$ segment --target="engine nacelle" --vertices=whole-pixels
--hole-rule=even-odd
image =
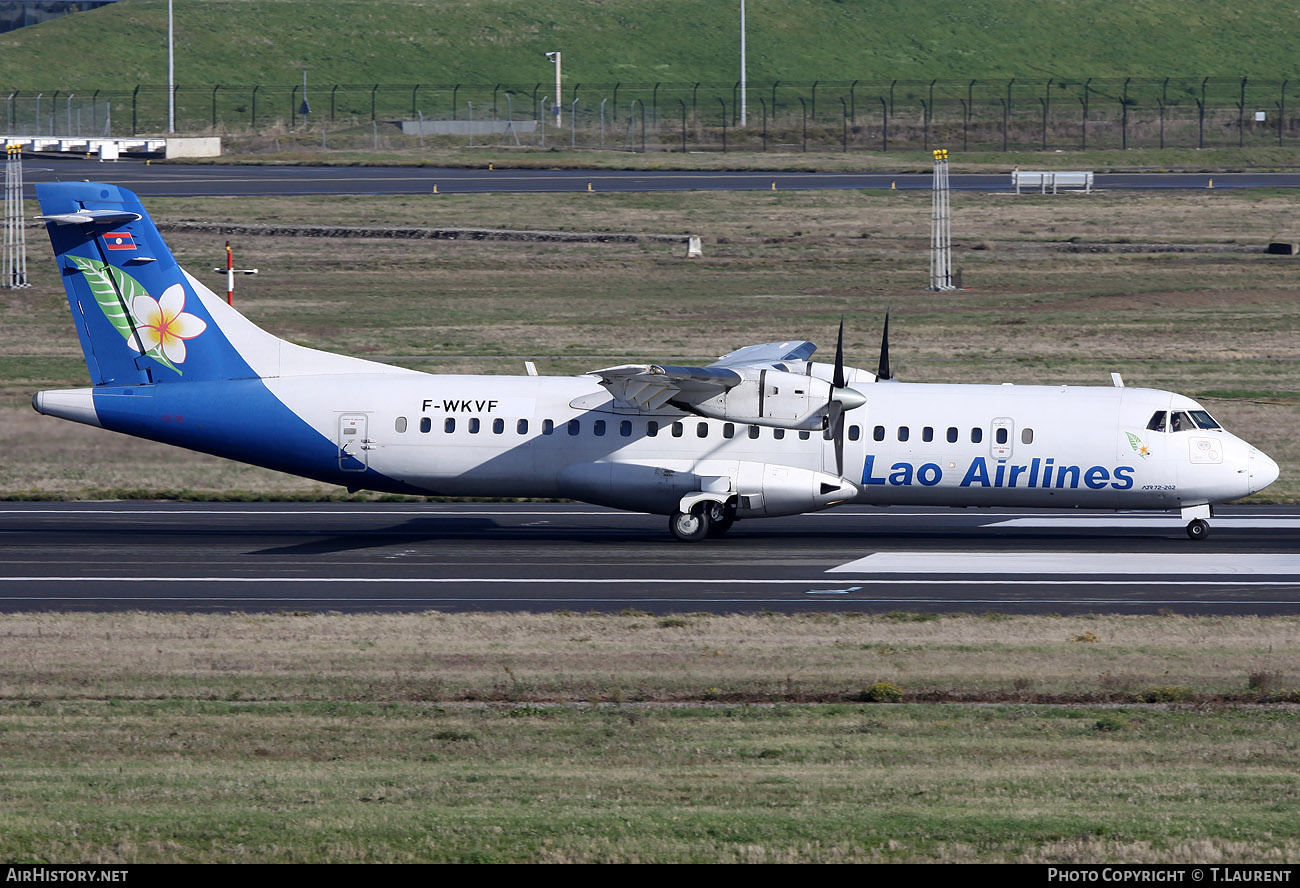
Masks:
[[[819,430],[825,428],[830,402],[834,389],[830,382],[812,376],[765,368],[752,377],[748,373],[743,381],[720,394],[706,400],[683,402],[680,398],[673,401],[677,406],[706,417],[740,423],[799,430]]]
[[[799,514],[823,509],[855,498],[859,492],[858,488],[846,479],[824,472],[768,463],[742,462],[739,465],[737,517],[770,517]]]

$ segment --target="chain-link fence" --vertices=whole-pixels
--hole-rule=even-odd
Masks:
[[[939,144],[968,151],[1095,148],[1226,147],[1287,143],[1300,137],[1300,81],[1242,78],[979,79],[959,80],[830,81],[702,82],[614,82],[565,84],[557,102],[552,81],[523,84],[338,84],[304,89],[303,85],[181,85],[175,92],[177,130],[188,133],[273,134],[332,147],[327,134],[370,135],[391,145],[397,124],[405,140],[453,144],[501,143],[651,151],[860,151],[927,150]],[[168,123],[166,86],[139,86],[35,92],[15,89],[2,91],[8,132],[17,135],[131,135],[162,132]]]

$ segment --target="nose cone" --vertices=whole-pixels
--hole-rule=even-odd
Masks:
[[[1278,479],[1280,472],[1277,463],[1261,451],[1253,447],[1248,460],[1249,474],[1249,489],[1251,494],[1264,489]]]

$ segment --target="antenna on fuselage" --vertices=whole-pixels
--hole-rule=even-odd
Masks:
[[[877,381],[893,379],[893,376],[890,368],[888,338],[889,332],[889,321],[890,309],[887,307],[881,344],[880,356],[877,373]]]

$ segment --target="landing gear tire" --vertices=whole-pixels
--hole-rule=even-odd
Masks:
[[[721,537],[729,531],[736,521],[734,507],[729,507],[719,503],[711,503],[708,512],[710,521],[708,536],[712,538]]]
[[[1200,541],[1205,539],[1209,534],[1209,525],[1204,519],[1195,519],[1188,524],[1186,528],[1186,532],[1189,538],[1195,541]]]
[[[679,541],[688,542],[698,542],[709,536],[712,525],[710,506],[717,505],[712,503],[697,503],[688,513],[676,512],[670,517],[669,524],[670,531]]]

